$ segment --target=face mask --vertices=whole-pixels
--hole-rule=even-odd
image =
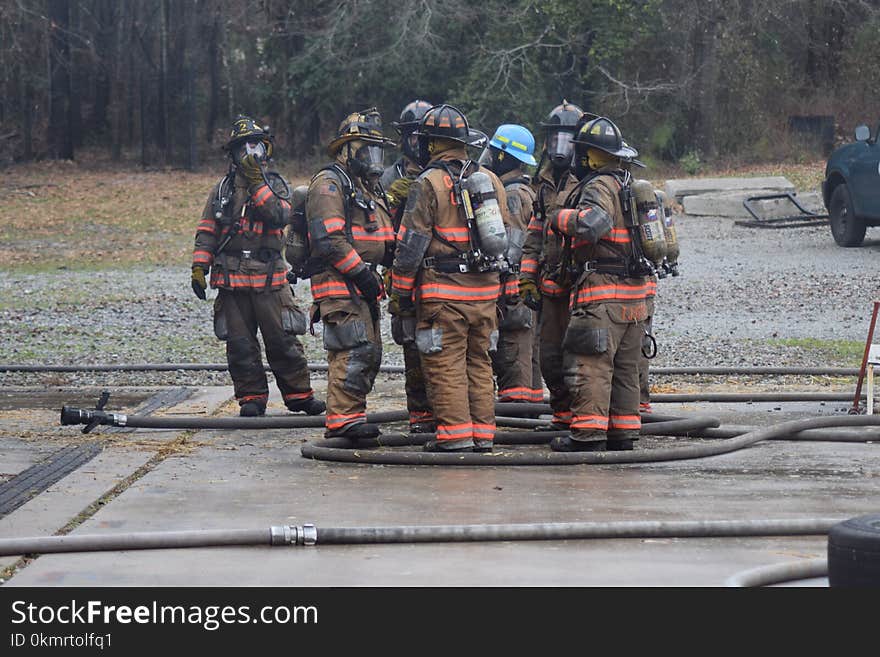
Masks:
[[[554,167],[559,168],[567,168],[570,164],[573,151],[573,132],[558,130],[547,135],[546,143],[547,153]]]
[[[260,161],[268,160],[265,145],[262,141],[251,142],[246,140],[237,151],[235,155],[236,163],[240,163],[243,158],[248,155],[253,155],[255,160]]]
[[[519,166],[519,161],[514,157],[499,149],[488,147],[482,153],[478,162],[480,165],[488,168],[497,175],[502,175],[511,171]]]
[[[411,160],[417,162],[419,155],[418,136],[411,132],[403,136],[402,145],[402,150],[404,155]]]
[[[349,164],[354,174],[363,178],[378,178],[384,171],[384,151],[379,145],[364,144],[354,152],[354,157],[349,159]]]

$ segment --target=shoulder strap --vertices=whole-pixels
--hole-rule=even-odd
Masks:
[[[322,172],[326,171],[339,183],[342,191],[344,213],[346,237],[350,243],[353,243],[353,237],[351,217],[351,205],[355,194],[354,183],[345,171],[336,163],[332,163],[323,167],[314,175],[312,181]]]

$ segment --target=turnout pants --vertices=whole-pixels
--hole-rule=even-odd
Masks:
[[[498,402],[534,402],[539,403],[543,401],[543,393],[539,375],[539,383],[536,389],[533,383],[534,378],[533,361],[534,323],[534,312],[520,302],[513,305],[502,303],[498,307],[500,317],[497,350],[490,353],[498,389]]]
[[[597,303],[575,309],[565,340],[565,377],[572,394],[572,410],[571,433],[574,440],[596,441],[615,438],[636,438],[641,426],[639,411],[639,369],[645,312],[645,305],[641,301],[637,303]]]
[[[571,423],[571,407],[572,397],[563,374],[563,353],[562,344],[569,322],[571,312],[569,308],[569,296],[556,297],[542,296],[539,327],[540,339],[540,364],[542,376],[549,390],[549,399],[553,414],[553,422],[567,426]]]
[[[494,384],[491,362],[488,351],[497,326],[495,301],[474,301],[464,302],[432,300],[418,304],[416,338],[429,398],[435,418],[438,442],[448,441],[449,445],[468,443],[472,440],[495,440]]]
[[[382,349],[379,321],[373,322],[368,305],[362,299],[340,298],[331,298],[319,302],[323,331],[324,346],[328,353],[328,383],[325,437],[340,435],[352,426],[366,421],[366,396],[371,391],[381,363]]]
[[[406,400],[410,425],[433,423],[434,419],[426,388],[419,351],[414,341],[402,345],[405,370],[405,384]]]
[[[265,345],[267,359],[279,389],[285,402],[305,400],[313,397],[307,363],[302,346],[296,334],[305,333],[305,316],[296,306],[289,285],[267,291],[219,289],[214,308],[214,329],[217,337],[226,342],[227,362],[239,405],[252,400],[265,405],[268,398],[268,385],[257,335],[258,329]]]
[[[651,412],[650,397],[649,372],[649,367],[650,361],[642,353],[639,364],[640,410],[646,412]],[[644,333],[652,334],[652,323],[654,311],[654,298],[649,296],[646,300],[647,317],[643,325],[643,352],[650,353],[650,350],[653,346]]]

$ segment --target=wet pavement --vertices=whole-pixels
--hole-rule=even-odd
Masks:
[[[82,436],[78,427],[57,427],[59,395],[72,405],[92,406],[94,395],[48,390],[45,397],[21,391],[22,409],[0,412],[0,471],[9,478],[64,445],[91,438],[104,441],[104,452],[0,520],[0,538],[54,534],[76,519],[74,534],[211,529],[253,529],[312,523],[319,528],[410,525],[489,524],[603,521],[659,521],[847,518],[880,511],[880,444],[768,441],[732,453],[695,460],[632,465],[482,466],[397,466],[320,462],[301,457],[303,442],[320,438],[320,430],[210,431],[133,431]],[[6,586],[424,586],[720,586],[732,575],[756,567],[824,556],[827,542],[822,536],[797,537],[582,540],[482,543],[212,548],[44,555],[12,571]],[[846,414],[846,404],[800,402],[755,404],[657,404],[654,412],[673,415],[711,414],[727,425],[765,425],[808,416]],[[232,414],[231,387],[193,389],[190,398],[158,414]],[[383,375],[377,383],[375,409],[402,408],[399,380]],[[136,407],[146,391],[127,390],[112,398]],[[657,448],[674,439],[645,440],[639,449]],[[284,413],[279,399],[271,398],[270,413]],[[0,569],[16,565],[16,557],[0,558]],[[518,446],[506,450],[547,450],[547,446]],[[12,440],[27,423],[34,433]],[[793,584],[825,586],[823,578]],[[314,381],[319,393],[325,381]]]

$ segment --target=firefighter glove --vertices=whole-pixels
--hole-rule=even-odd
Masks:
[[[254,154],[247,154],[241,159],[239,167],[242,174],[248,182],[249,186],[258,186],[264,183],[261,167]]]
[[[536,311],[540,309],[541,301],[541,295],[539,290],[535,281],[527,278],[521,278],[519,281],[519,292],[524,304],[529,308]]]
[[[391,315],[402,317],[415,317],[415,307],[411,297],[402,297],[397,293],[392,293],[389,298],[388,311]]]
[[[403,204],[407,199],[410,187],[413,181],[412,179],[405,177],[401,177],[394,181],[386,192],[392,197],[389,200],[392,206],[398,206]]]
[[[390,268],[386,268],[383,273],[382,277],[386,295],[389,296],[391,295],[392,287],[392,273]]]
[[[379,283],[377,277],[371,269],[365,267],[356,275],[352,279],[355,284],[367,301],[369,303],[378,300],[380,292]]]
[[[193,291],[198,298],[202,300],[206,300],[206,288],[207,290],[206,271],[201,267],[195,265],[192,269],[191,283]]]

